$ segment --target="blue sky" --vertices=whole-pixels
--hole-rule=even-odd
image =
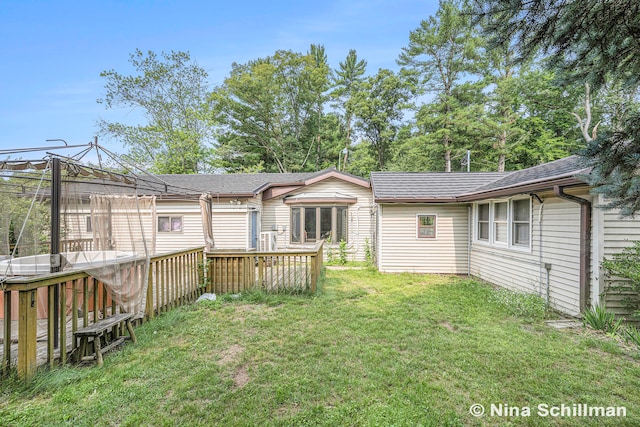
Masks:
[[[334,68],[344,59],[350,49],[356,49],[359,57],[368,60],[368,73],[374,73],[380,68],[398,69],[395,61],[403,46],[408,44],[409,32],[437,10],[437,1],[400,0],[358,1],[343,0],[317,1],[140,1],[58,1],[0,0],[0,149],[49,145],[45,140],[61,138],[72,144],[84,144],[94,139],[97,119],[133,123],[141,119],[140,113],[129,109],[107,110],[95,100],[104,96],[104,81],[98,74],[111,68],[122,74],[134,73],[128,61],[130,53],[137,49],[156,52],[189,51],[192,58],[209,73],[209,80],[212,85],[220,84],[228,74],[233,62],[244,63],[252,59],[269,56],[279,49],[306,52],[311,43],[324,44],[330,64]],[[122,153],[126,151],[117,141],[104,139],[100,142],[113,151]],[[22,158],[38,158],[36,154]]]

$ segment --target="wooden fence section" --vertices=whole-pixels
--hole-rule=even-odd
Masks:
[[[119,312],[116,302],[110,298],[108,289],[104,284],[82,271],[56,273],[34,277],[9,278],[4,284],[2,309],[3,313],[2,370],[6,373],[16,364],[18,375],[23,378],[31,377],[39,365],[45,364],[52,366],[57,363],[64,364],[71,352],[76,351],[77,347],[73,334],[77,330]],[[154,256],[150,260],[145,316],[137,322],[142,322],[160,313],[192,301],[203,292],[203,247]],[[59,291],[58,316],[55,320],[54,297],[56,287]],[[12,353],[17,348],[17,358]],[[133,268],[139,269],[144,268],[139,265]],[[132,274],[141,274],[136,271]]]
[[[323,242],[319,242],[312,249],[302,250],[287,250],[271,252],[248,252],[216,251],[207,253],[209,281],[208,288],[215,293],[237,293],[251,289],[263,289],[269,291],[308,291],[312,293],[316,291],[323,263]]]

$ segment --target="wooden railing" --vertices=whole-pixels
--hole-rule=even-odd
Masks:
[[[79,328],[97,322],[101,316],[108,317],[119,312],[116,302],[110,298],[108,290],[104,284],[82,271],[56,273],[35,277],[10,278],[4,282],[3,305],[2,371],[6,373],[16,365],[19,378],[30,378],[39,366],[45,364],[49,366],[66,363],[69,354],[78,348],[72,334]],[[154,256],[150,260],[145,316],[136,322],[142,322],[158,314],[191,301],[204,291],[203,282],[203,247]],[[59,319],[55,320],[54,297],[56,287],[59,291]],[[17,343],[17,358],[11,353]],[[13,332],[17,328],[17,337]]]
[[[262,289],[268,291],[305,291],[315,293],[321,272],[323,261],[323,242],[319,242],[315,247],[308,249],[267,252],[217,251],[206,253],[209,280],[208,287],[215,293],[237,293],[252,289]]]

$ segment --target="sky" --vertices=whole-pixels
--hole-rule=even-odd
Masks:
[[[140,111],[123,108],[108,110],[96,101],[105,95],[102,71],[113,69],[121,74],[132,75],[135,71],[129,62],[129,55],[137,49],[156,52],[187,51],[195,62],[206,70],[212,87],[221,84],[230,72],[232,62],[241,63],[269,56],[279,49],[306,53],[311,43],[324,45],[330,66],[335,69],[351,49],[356,49],[358,57],[368,62],[367,74],[374,74],[380,68],[398,69],[396,59],[409,40],[409,33],[437,10],[438,0],[403,0],[245,1],[56,1],[0,0],[0,150],[60,145],[64,142],[47,142],[46,139],[64,139],[69,145],[86,144],[97,135],[96,122],[100,119],[131,124],[143,122],[144,118]],[[104,138],[99,143],[115,152],[124,154],[127,150],[119,142]],[[41,158],[42,154],[20,155],[27,159]],[[78,148],[68,150],[75,155]]]

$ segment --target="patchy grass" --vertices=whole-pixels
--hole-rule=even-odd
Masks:
[[[42,425],[122,425],[129,426],[184,425],[366,425],[430,426],[505,425],[640,425],[640,362],[636,357],[588,333],[552,330],[537,316],[514,316],[511,305],[495,300],[494,291],[486,285],[454,277],[426,275],[384,275],[371,270],[327,271],[325,283],[319,295],[270,295],[252,293],[174,310],[136,329],[139,342],[105,358],[103,368],[68,367],[38,374],[29,386],[5,381],[0,396],[0,424],[21,426]],[[468,410],[472,404],[506,404],[513,407],[583,403],[594,406],[626,406],[627,418],[543,418],[535,414],[528,418],[487,416],[475,419]]]

